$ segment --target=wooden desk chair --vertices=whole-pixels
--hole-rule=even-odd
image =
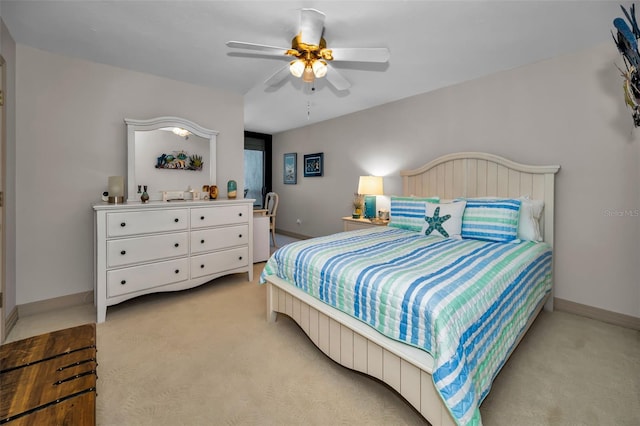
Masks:
[[[265,206],[267,210],[266,216],[270,217],[269,218],[269,227],[271,235],[272,242],[274,247],[277,248],[275,236],[275,229],[276,214],[279,201],[278,193],[273,192],[266,193]]]

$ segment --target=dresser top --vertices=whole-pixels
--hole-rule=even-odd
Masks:
[[[166,208],[197,207],[207,207],[227,205],[231,205],[246,204],[253,205],[255,199],[218,199],[214,200],[183,200],[161,201],[151,201],[147,203],[143,203],[138,201],[134,202],[129,201],[124,203],[114,204],[115,203],[102,202],[94,204],[91,206],[95,211],[108,210],[123,210],[136,209],[136,210],[149,208],[158,209]]]

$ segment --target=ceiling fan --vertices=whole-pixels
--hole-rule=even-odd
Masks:
[[[245,49],[258,51],[263,55],[281,57],[288,60],[294,58],[290,63],[277,71],[265,81],[266,85],[271,86],[276,85],[290,74],[301,79],[307,83],[311,83],[317,78],[325,77],[338,91],[346,90],[352,85],[335,68],[331,66],[331,62],[343,61],[348,62],[364,62],[383,63],[388,62],[390,54],[388,48],[327,48],[326,40],[322,37],[324,28],[325,13],[309,8],[302,8],[300,15],[300,25],[298,34],[293,38],[291,48],[287,48],[237,41],[229,41],[225,44],[231,48]]]

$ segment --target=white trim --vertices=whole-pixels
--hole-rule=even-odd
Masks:
[[[640,331],[640,318],[603,309],[558,298],[555,298],[555,303],[554,305],[556,310],[589,318],[611,324]]]
[[[91,303],[94,297],[94,291],[85,291],[87,292],[82,292],[39,301],[22,304],[17,306],[19,317],[23,317],[66,308]]]
[[[136,188],[135,155],[135,131],[147,131],[154,130],[166,127],[179,127],[188,130],[194,134],[209,140],[209,168],[210,172],[209,183],[215,185],[217,181],[217,136],[219,132],[214,130],[208,129],[186,119],[178,117],[166,116],[143,120],[124,118],[127,127],[127,201],[138,201]]]

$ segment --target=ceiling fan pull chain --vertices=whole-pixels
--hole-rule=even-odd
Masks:
[[[307,119],[309,122],[310,118],[310,109],[311,105],[310,101],[307,101]]]

